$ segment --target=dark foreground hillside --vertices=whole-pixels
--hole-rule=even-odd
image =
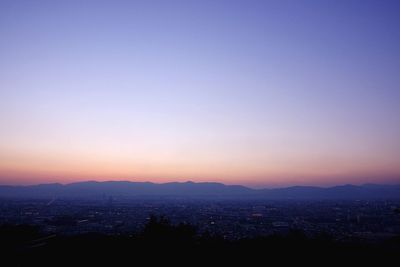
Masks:
[[[344,264],[351,262],[360,263],[373,263],[385,266],[396,262],[400,253],[400,238],[393,238],[380,243],[369,244],[358,241],[350,242],[344,242],[334,241],[331,237],[323,235],[315,238],[308,238],[301,232],[292,232],[284,236],[275,236],[229,241],[217,236],[211,236],[206,233],[198,236],[194,227],[185,224],[171,225],[167,219],[153,217],[140,234],[134,236],[128,235],[114,235],[90,234],[69,236],[61,235],[42,235],[37,228],[30,226],[10,226],[4,225],[0,227],[1,257],[4,266],[140,266],[157,263],[165,265],[174,264],[183,264],[187,265],[220,263],[224,264],[241,262],[246,264],[267,266],[277,262],[285,263],[294,261],[298,263],[311,263],[322,265],[331,263]]]

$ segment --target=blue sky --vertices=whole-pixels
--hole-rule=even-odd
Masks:
[[[181,180],[218,181],[251,185],[326,184],[400,181],[400,104],[400,54],[399,1],[1,1],[0,6],[0,162],[0,175],[2,183],[26,183],[96,179],[149,180],[159,182]]]

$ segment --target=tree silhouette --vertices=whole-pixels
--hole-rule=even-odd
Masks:
[[[195,227],[189,224],[183,223],[176,225],[171,224],[170,220],[164,216],[157,217],[151,214],[149,221],[145,226],[141,236],[145,240],[161,242],[167,242],[171,244],[193,242],[196,236],[196,231]]]

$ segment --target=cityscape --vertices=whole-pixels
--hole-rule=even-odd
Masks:
[[[284,235],[293,230],[300,230],[310,237],[317,236],[323,234],[331,236],[337,240],[348,241],[359,239],[368,242],[381,242],[400,235],[400,200],[379,200],[331,201],[327,200],[317,201],[269,201],[261,200],[257,201],[213,200],[176,200],[166,199],[118,201],[110,197],[101,202],[96,201],[68,200],[2,200],[0,205],[0,224],[25,225],[32,225],[37,226],[46,234],[76,235],[91,233],[100,233],[112,235],[134,235],[143,230],[151,215],[160,217],[165,216],[174,224],[185,223],[195,226],[199,233],[207,233],[229,239],[238,239],[274,235]]]

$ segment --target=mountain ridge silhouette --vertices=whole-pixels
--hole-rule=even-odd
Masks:
[[[142,182],[120,181],[107,181],[103,182],[95,181],[87,181],[65,184],[55,183],[31,185],[26,186],[0,185],[0,197],[8,198],[97,198],[106,196],[121,197],[174,197],[197,198],[246,198],[269,199],[357,199],[396,199],[400,198],[400,184],[390,185],[373,184],[357,185],[341,185],[330,187],[306,186],[296,186],[268,189],[255,189],[240,185],[226,185],[222,183],[212,182],[174,182],[162,183]]]

